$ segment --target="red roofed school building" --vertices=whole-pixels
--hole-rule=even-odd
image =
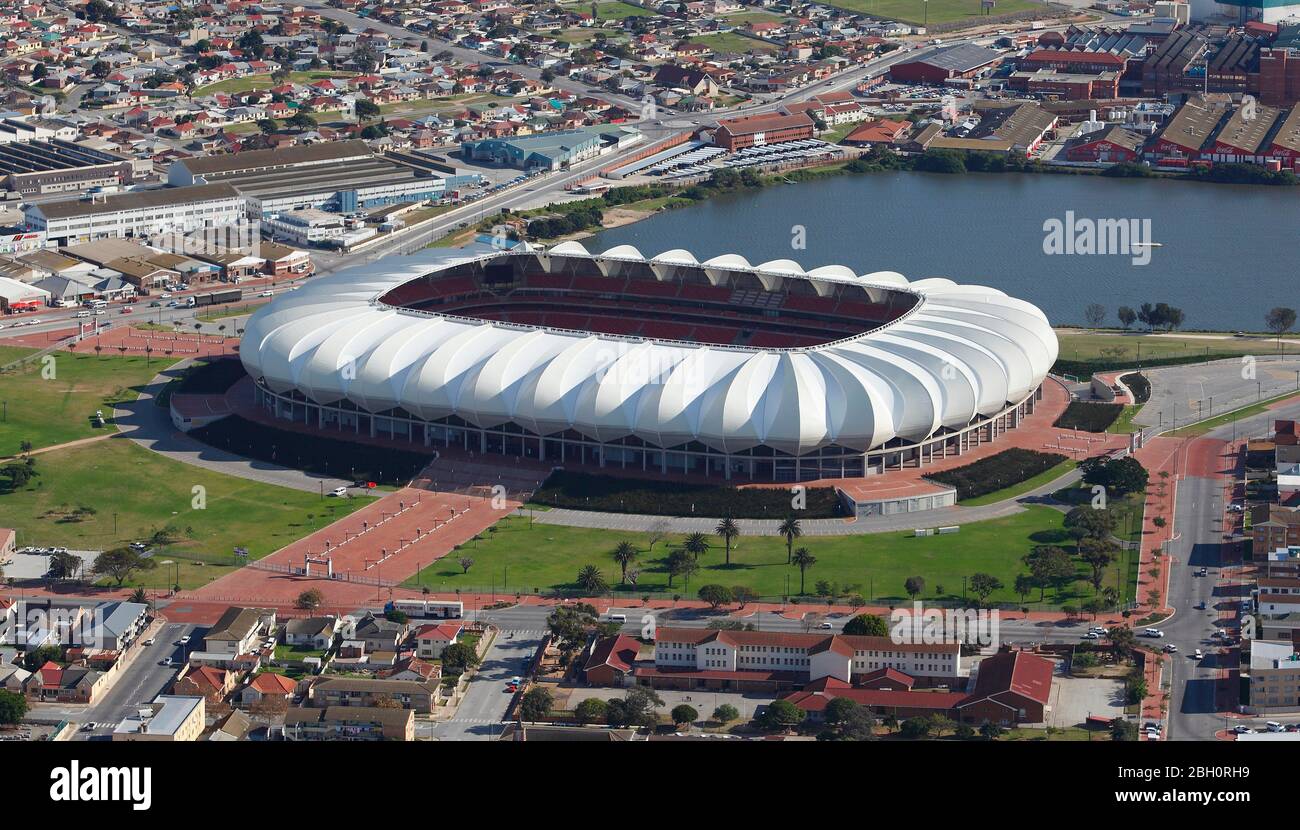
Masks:
[[[583,670],[586,682],[593,685],[610,686],[624,686],[632,676],[640,645],[636,639],[628,635],[621,634],[603,638],[595,644]]]
[[[938,690],[896,690],[878,687],[855,686],[835,678],[826,677],[810,682],[802,690],[788,694],[784,698],[807,713],[809,721],[820,721],[829,702],[839,697],[849,698],[878,716],[893,715],[901,719],[937,714],[962,722],[977,724],[989,722],[1004,726],[1025,723],[1031,724],[1044,722],[1046,708],[1050,698],[1054,664],[1051,660],[1022,651],[1006,651],[984,659],[977,666],[973,690],[966,692]]]

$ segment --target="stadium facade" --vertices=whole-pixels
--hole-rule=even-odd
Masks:
[[[682,249],[647,258],[628,245],[593,254],[568,241],[545,251],[522,245],[507,251],[487,245],[380,261],[317,279],[277,298],[249,319],[240,345],[243,363],[256,383],[256,402],[272,414],[330,431],[405,440],[417,445],[650,473],[707,475],[744,482],[865,476],[906,464],[924,465],[996,438],[1032,412],[1059,345],[1041,310],[995,289],[934,278],[911,282],[893,271],[860,275],[838,264],[806,270],[789,259],[753,265],[737,254],[700,261]]]

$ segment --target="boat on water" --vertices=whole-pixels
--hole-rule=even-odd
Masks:
[[[1156,248],[1163,247],[1163,243],[1155,242],[1133,242],[1130,247],[1139,248]]]

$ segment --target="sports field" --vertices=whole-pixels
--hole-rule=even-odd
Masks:
[[[701,584],[746,585],[770,600],[800,590],[800,569],[786,564],[787,552],[783,537],[740,537],[733,545],[731,567],[725,566],[722,539],[710,535],[711,550],[699,558],[700,570],[686,586],[679,576],[669,587],[666,558],[680,537],[657,542],[651,551],[648,535],[535,524],[530,529],[527,516],[513,516],[497,524],[496,529],[427,567],[406,584],[439,592],[495,590],[498,594],[531,593],[576,589],[576,577],[582,566],[595,565],[614,589],[631,593],[693,597]],[[815,594],[817,582],[826,581],[842,597],[857,595],[882,601],[907,601],[904,581],[910,576],[923,576],[927,588],[917,599],[962,599],[963,580],[980,571],[997,577],[1005,587],[989,596],[990,601],[1020,603],[1012,588],[1016,576],[1027,571],[1020,559],[1036,545],[1057,544],[1068,547],[1061,511],[1035,505],[1015,516],[968,525],[951,535],[916,538],[909,532],[829,537],[803,537],[794,546],[808,548],[818,561],[806,571],[805,592]],[[1094,596],[1086,581],[1087,567],[1078,561],[1078,579],[1058,596],[1050,587],[1041,605],[1037,591],[1027,597],[1029,607],[1080,602]],[[620,568],[611,555],[616,545],[626,539],[641,552],[635,567],[642,569],[636,586],[619,586]],[[1118,565],[1111,565],[1104,584],[1116,585]],[[467,574],[457,562],[462,556],[474,559]]]
[[[927,23],[931,25],[959,21],[978,23],[982,16],[980,0],[920,0],[828,0],[828,5],[859,13],[916,24]],[[1027,0],[997,0],[991,15],[1001,15],[1042,8],[1044,4]]]

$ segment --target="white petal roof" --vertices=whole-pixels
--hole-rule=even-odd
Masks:
[[[559,330],[418,312],[385,305],[377,299],[404,282],[463,263],[512,254],[483,245],[384,260],[312,280],[259,310],[246,325],[240,352],[247,371],[277,393],[295,389],[320,404],[347,399],[366,411],[381,412],[397,407],[429,420],[455,415],[483,428],[512,421],[539,435],[572,429],[601,442],[632,436],[665,448],[696,440],[718,451],[735,452],[762,445],[797,455],[833,444],[865,452],[895,438],[920,441],[941,427],[959,428],[1024,398],[1040,383],[1057,357],[1057,339],[1041,310],[992,288],[933,278],[910,282],[892,271],[857,275],[845,266],[823,266],[806,273],[798,263],[780,259],[754,267],[742,255],[719,255],[699,265],[691,253],[676,248],[649,259],[629,245],[592,256],[578,242],[565,242],[546,254],[593,260],[590,273],[599,274],[602,261],[642,261],[821,282],[819,294],[839,283],[858,284],[876,293],[905,292],[918,298],[913,308],[894,321],[851,338],[789,350],[705,345]]]

